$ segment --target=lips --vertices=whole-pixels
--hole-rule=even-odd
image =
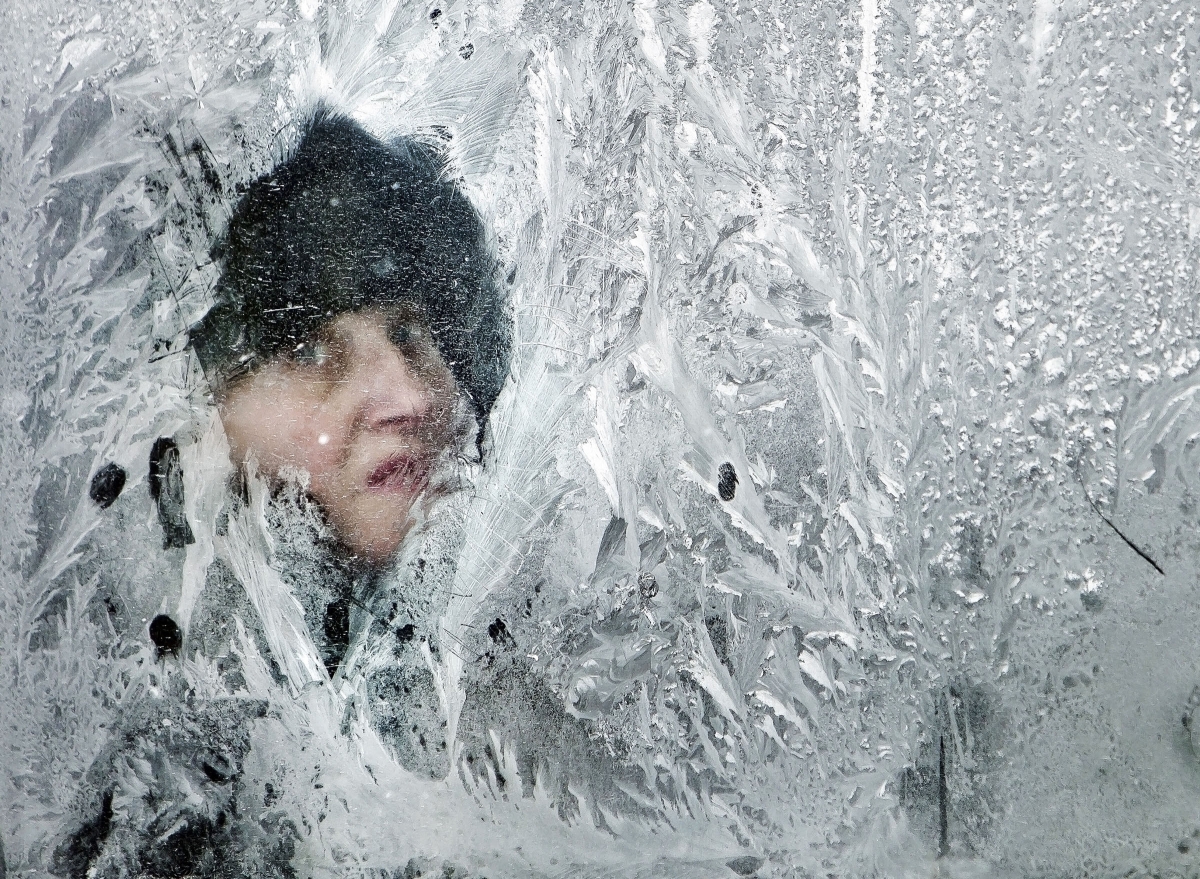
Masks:
[[[421,455],[403,454],[391,455],[377,465],[368,476],[366,484],[368,491],[380,493],[415,493],[421,490],[427,481],[429,468],[427,459]]]

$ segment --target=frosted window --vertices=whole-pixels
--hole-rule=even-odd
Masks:
[[[31,0],[6,6],[0,48],[0,559],[1,875],[553,876],[1190,875],[1196,872],[1200,673],[1196,644],[1198,381],[1197,18],[1190,4],[590,2],[259,2],[102,5]],[[320,147],[331,171],[289,195],[277,176],[324,112],[362,133]],[[240,203],[262,196],[252,236],[231,247]],[[300,456],[254,439],[268,422],[273,437],[313,444]],[[358,468],[347,484],[324,481],[321,461]],[[362,452],[355,432],[383,427],[394,438]],[[417,169],[378,185],[393,160]],[[238,312],[258,283],[257,313]]]

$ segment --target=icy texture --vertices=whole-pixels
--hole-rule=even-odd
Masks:
[[[90,838],[114,871],[151,839],[215,838],[232,869],[324,876],[453,864],[472,875],[929,875],[935,869],[966,875],[1192,875],[1199,841],[1192,692],[1197,683],[1197,338],[1197,14],[1190,4],[757,3],[299,3],[8,4],[3,13],[0,173],[0,484],[4,488],[0,830],[9,871],[87,864]],[[238,191],[292,142],[299,115],[322,97],[379,133],[438,138],[493,233],[517,320],[513,375],[494,412],[489,462],[461,501],[462,548],[432,524],[391,574],[384,595],[412,592],[427,548],[458,556],[430,591],[444,600],[389,624],[428,632],[432,645],[404,671],[439,695],[451,754],[480,756],[444,781],[427,781],[365,717],[379,686],[351,673],[388,656],[369,627],[332,680],[305,583],[340,583],[337,571],[280,572],[281,559],[322,538],[302,521],[282,535],[259,491],[232,505],[224,444],[182,332],[211,302],[208,248]],[[193,543],[166,549],[147,464],[158,437],[175,437]],[[160,612],[180,622],[193,644],[223,610],[222,637],[162,659],[146,625]],[[92,499],[93,475],[115,462],[128,476],[109,507]],[[519,745],[540,735],[561,745],[558,763],[522,764]],[[536,679],[544,705],[528,725],[516,668]],[[160,843],[140,864],[152,874],[169,848]]]

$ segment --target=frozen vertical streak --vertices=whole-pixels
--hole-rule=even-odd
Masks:
[[[874,98],[876,59],[876,38],[879,20],[879,0],[863,0],[860,13],[860,22],[862,34],[862,42],[858,81],[859,130],[864,133],[869,131],[874,110]]]
[[[1055,24],[1054,20],[1056,8],[1055,0],[1035,0],[1030,28],[1030,64],[1027,81],[1031,95],[1037,87],[1042,65],[1050,46],[1051,35]]]
[[[700,0],[689,8],[687,16],[689,31],[692,40],[696,58],[696,66],[703,69],[708,65],[717,19],[712,6],[705,0]]]
[[[642,33],[640,45],[647,60],[655,71],[661,75],[665,75],[666,57],[666,51],[661,38],[658,33],[655,18],[657,11],[656,0],[636,0],[633,13],[635,21]]]
[[[1039,62],[1045,54],[1049,43],[1050,34],[1053,27],[1053,17],[1055,6],[1054,0],[1036,0],[1034,5],[1031,37],[1034,59]]]

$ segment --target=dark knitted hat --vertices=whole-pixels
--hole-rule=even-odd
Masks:
[[[509,361],[511,320],[497,284],[480,217],[456,185],[440,180],[441,161],[432,148],[407,138],[385,145],[348,118],[320,111],[310,120],[293,154],[247,188],[213,254],[221,267],[214,308],[190,331],[189,340],[208,376],[219,381],[233,378],[311,338],[326,321],[344,312],[402,304],[415,305],[425,316],[440,353],[475,410],[481,429],[506,377]]]

